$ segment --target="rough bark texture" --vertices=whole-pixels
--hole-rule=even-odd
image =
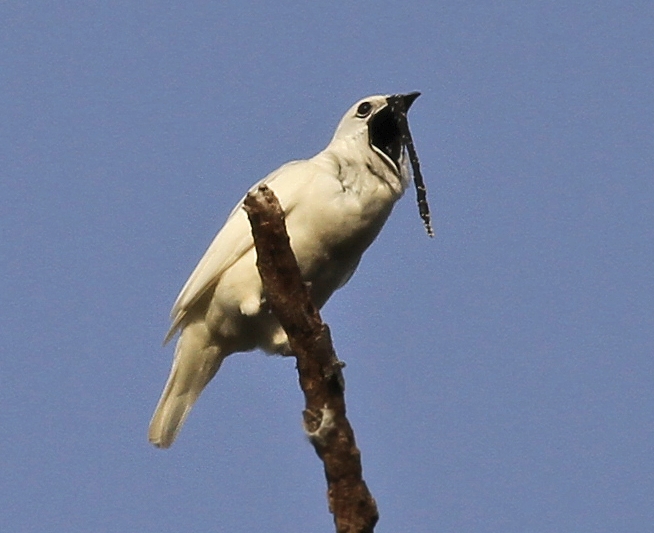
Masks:
[[[300,385],[305,395],[304,427],[318,455],[323,462],[328,488],[329,510],[333,513],[337,533],[355,533],[373,532],[378,516],[376,504],[363,479],[360,452],[356,446],[353,431],[347,419],[344,395],[344,383],[341,370],[343,365],[337,358],[332,345],[329,329],[322,321],[318,311],[312,304],[307,286],[303,283],[296,259],[290,247],[284,221],[284,214],[273,192],[265,186],[260,186],[256,191],[247,195],[244,206],[251,223],[257,255],[257,263],[268,305],[288,335],[291,349],[296,358]]]

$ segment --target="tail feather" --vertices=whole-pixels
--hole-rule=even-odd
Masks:
[[[157,447],[164,448],[170,447],[185,421],[192,407],[205,387],[217,372],[224,358],[217,345],[208,345],[203,341],[207,336],[196,334],[202,332],[194,331],[192,326],[187,326],[182,333],[178,342],[171,372],[150,423],[148,437],[150,442]]]

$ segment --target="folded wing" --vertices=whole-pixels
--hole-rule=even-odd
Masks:
[[[225,271],[235,263],[254,246],[249,221],[243,207],[243,198],[232,211],[223,227],[216,236],[181,290],[171,310],[172,325],[165,338],[164,344],[169,341],[180,327],[189,308],[216,284]],[[287,216],[300,198],[303,180],[310,179],[311,166],[310,161],[294,161],[284,165],[249,189],[254,190],[262,184],[269,185],[276,193]]]

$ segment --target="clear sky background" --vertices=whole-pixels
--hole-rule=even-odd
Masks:
[[[423,91],[408,115],[428,188],[437,239],[426,238],[411,189],[398,205],[350,283],[323,309],[345,368],[349,413],[362,453],[364,474],[381,512],[377,532],[492,532],[513,533],[646,532],[654,522],[654,5],[651,1],[261,2],[122,2],[3,2],[0,6],[0,339],[0,529],[4,532],[331,532],[322,468],[301,429],[302,398],[292,360],[253,353],[231,357],[202,396],[173,448],[163,452],[147,444],[147,425],[170,368],[172,345],[161,348],[173,299],[233,206],[249,186],[288,160],[312,156],[326,145],[343,113],[358,99],[370,94]]]

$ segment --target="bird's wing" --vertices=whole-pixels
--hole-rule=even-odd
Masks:
[[[253,247],[253,241],[250,224],[243,208],[243,198],[231,212],[223,227],[216,236],[181,290],[171,310],[172,325],[164,341],[168,342],[180,326],[189,308],[217,283],[221,275]],[[250,191],[254,191],[260,184],[272,186],[287,216],[300,199],[303,182],[310,178],[312,170],[310,161],[294,161],[284,165],[253,186]]]

